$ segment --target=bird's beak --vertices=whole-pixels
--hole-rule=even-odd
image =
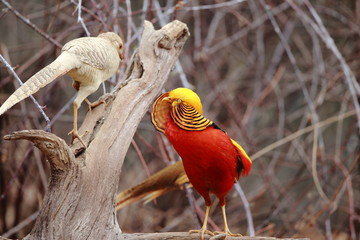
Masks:
[[[122,61],[124,58],[124,57],[123,53],[120,53],[119,56]]]
[[[162,101],[164,101],[170,103],[172,102],[172,99],[168,96],[163,98],[162,97]]]

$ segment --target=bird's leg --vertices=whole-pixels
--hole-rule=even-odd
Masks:
[[[90,102],[86,97],[85,101],[88,105],[88,110],[89,112],[93,110],[92,109],[100,105],[101,104],[106,104],[106,101],[102,99],[96,101],[92,103],[93,102]]]
[[[82,84],[78,82],[74,82],[73,86],[77,89],[78,89],[78,93],[76,98],[75,99],[73,104],[74,116],[73,130],[68,133],[73,135],[72,136],[72,143],[76,137],[86,149],[86,146],[81,137],[78,133],[77,124],[77,117],[78,109],[84,100],[89,103],[91,102],[85,99],[91,94],[97,90],[101,82],[96,83],[98,84],[85,85],[87,84]]]
[[[70,134],[72,135],[72,139],[71,143],[73,143],[73,142],[76,138],[79,139],[79,140],[84,147],[86,148],[86,146],[82,139],[81,140],[81,136],[78,134],[77,123],[77,119],[78,107],[76,103],[74,101],[73,106],[73,111],[74,115],[73,124],[73,129],[67,134],[71,135]]]
[[[206,210],[203,224],[201,228],[202,229],[196,230],[191,230],[188,232],[193,233],[201,233],[201,240],[204,240],[204,234],[206,233],[212,236],[215,234],[208,230],[207,229],[207,224],[210,208],[211,207],[207,205],[206,208]]]
[[[224,223],[224,232],[219,232],[217,231],[213,233],[218,234],[222,234],[224,233],[228,236],[236,236],[240,237],[243,235],[239,234],[234,234],[230,232],[227,222],[226,212],[225,209],[225,205],[222,205],[221,207]]]

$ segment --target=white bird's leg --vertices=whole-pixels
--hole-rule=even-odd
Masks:
[[[77,138],[86,149],[86,146],[80,135],[78,133],[77,123],[78,115],[78,109],[81,105],[81,104],[86,98],[88,96],[97,90],[99,84],[95,85],[81,85],[81,83],[80,82],[79,87],[78,94],[74,101],[73,106],[74,119],[73,124],[73,129],[68,133],[72,135],[72,143]]]
[[[78,134],[77,123],[78,107],[76,103],[74,101],[73,106],[73,112],[74,116],[73,121],[73,129],[67,134],[71,135],[70,134],[72,135],[72,139],[71,143],[73,143],[73,142],[76,138],[79,139],[79,140],[84,147],[86,148],[86,146],[83,140],[82,140],[80,135]]]

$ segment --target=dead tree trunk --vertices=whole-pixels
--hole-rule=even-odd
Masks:
[[[123,161],[136,129],[140,121],[148,109],[150,104],[160,91],[175,63],[189,34],[187,26],[180,21],[173,21],[159,30],[154,30],[153,25],[146,21],[144,25],[142,40],[139,47],[134,54],[130,63],[126,78],[113,94],[105,98],[107,103],[99,106],[87,115],[82,126],[79,130],[80,134],[85,134],[83,139],[88,145],[86,151],[78,143],[70,147],[64,141],[53,134],[38,130],[22,131],[4,137],[8,140],[25,139],[32,141],[47,157],[51,166],[51,180],[36,222],[31,232],[25,239],[123,239],[116,218],[114,204],[114,197],[117,191],[117,185]]]

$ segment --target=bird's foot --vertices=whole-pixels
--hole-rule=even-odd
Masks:
[[[215,235],[224,234],[227,236],[239,237],[243,237],[243,235],[239,234],[235,234],[230,232],[230,230],[226,230],[224,231],[215,231],[214,233]]]
[[[71,144],[73,143],[75,139],[78,139],[82,145],[86,148],[86,146],[84,142],[81,137],[83,137],[79,135],[77,130],[75,129],[71,130],[68,134],[68,135],[72,135],[72,139]]]
[[[190,230],[189,233],[200,233],[201,235],[201,240],[204,240],[204,235],[205,233],[209,235],[214,236],[214,233],[210,231],[205,228],[202,228],[198,230]]]
[[[91,112],[93,108],[94,108],[102,104],[106,104],[106,101],[102,99],[100,99],[96,101],[91,103],[89,100],[85,99],[85,101],[88,105],[88,111]]]

